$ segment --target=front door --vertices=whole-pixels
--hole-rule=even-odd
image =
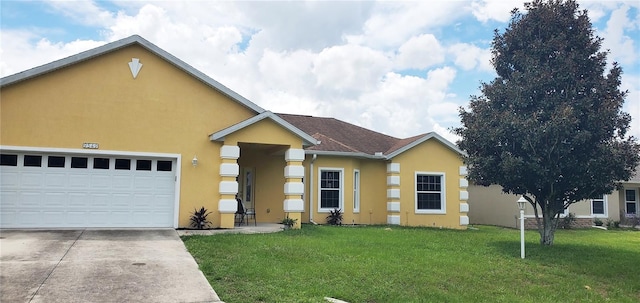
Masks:
[[[241,176],[239,182],[239,186],[240,190],[239,195],[242,201],[245,208],[255,208],[254,202],[255,180],[254,172],[254,168],[245,168],[247,167],[241,169]]]

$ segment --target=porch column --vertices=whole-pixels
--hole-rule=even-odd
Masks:
[[[387,224],[400,225],[400,168],[400,163],[388,163],[387,166]]]
[[[220,170],[220,174],[221,180],[219,186],[220,199],[219,201],[218,208],[220,215],[220,228],[234,228],[235,224],[235,213],[237,210],[237,203],[236,196],[238,192],[238,184],[237,179],[239,172],[239,167],[237,160],[240,155],[240,149],[238,146],[228,145],[222,145],[220,152],[221,159]]]
[[[284,170],[285,181],[284,188],[285,199],[284,202],[284,211],[288,217],[297,221],[293,227],[295,229],[299,229],[301,225],[301,214],[304,210],[304,206],[302,198],[304,191],[303,176],[304,178],[304,168],[302,164],[304,160],[305,156],[303,149],[297,149],[289,148],[285,154],[285,161],[288,163]]]

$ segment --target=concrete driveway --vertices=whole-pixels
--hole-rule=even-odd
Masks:
[[[23,230],[1,230],[0,235],[0,302],[216,302],[220,301],[175,231],[171,229],[160,230]]]

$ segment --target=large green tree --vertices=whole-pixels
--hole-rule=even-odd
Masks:
[[[504,192],[523,196],[534,208],[542,245],[552,245],[560,216],[569,205],[587,199],[610,193],[623,181],[630,178],[639,162],[640,146],[635,138],[626,134],[632,117],[622,110],[626,92],[620,90],[621,67],[614,62],[608,70],[606,59],[608,51],[600,51],[602,39],[595,35],[586,10],[581,11],[575,1],[552,0],[547,2],[538,0],[525,4],[526,13],[514,8],[508,28],[502,33],[496,30],[492,44],[492,63],[498,76],[489,83],[481,83],[481,96],[472,96],[468,109],[460,108],[461,126],[453,130],[462,138],[457,144],[466,152],[465,161],[469,169],[469,179],[479,185],[501,184]]]

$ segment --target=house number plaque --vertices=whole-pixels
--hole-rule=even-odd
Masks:
[[[97,149],[99,148],[99,144],[97,143],[88,143],[86,142],[82,144],[82,147],[85,149]]]

